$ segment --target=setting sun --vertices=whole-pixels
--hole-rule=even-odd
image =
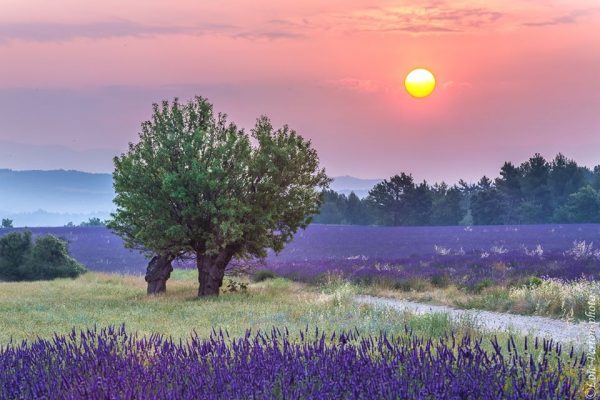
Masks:
[[[412,96],[417,98],[421,98],[429,96],[434,90],[436,85],[436,81],[434,76],[429,70],[422,68],[417,68],[408,73],[405,79],[405,86],[408,93]]]

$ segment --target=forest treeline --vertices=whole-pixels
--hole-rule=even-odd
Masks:
[[[560,154],[550,161],[536,154],[527,161],[518,166],[506,161],[501,168],[498,177],[492,180],[484,175],[475,185],[460,180],[458,184],[451,186],[443,182],[431,185],[425,181],[416,183],[411,174],[401,173],[383,181],[373,187],[366,198],[361,199],[353,193],[347,196],[331,190],[324,191],[324,202],[313,222],[333,224],[386,225],[478,225],[600,222],[600,165],[591,170]]]

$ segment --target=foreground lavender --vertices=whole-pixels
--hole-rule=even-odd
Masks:
[[[156,334],[148,338],[128,334],[124,328],[111,328],[81,332],[4,348],[0,354],[0,396],[4,399],[38,398],[59,399],[288,399],[572,399],[581,397],[584,383],[585,356],[564,355],[562,363],[560,346],[549,342],[534,342],[518,350],[511,338],[504,349],[493,340],[493,351],[483,350],[481,341],[465,337],[459,340],[452,336],[437,340],[423,340],[407,332],[401,336],[360,337],[357,332],[334,336],[328,339],[317,331],[314,336],[303,332],[299,341],[291,341],[287,333],[275,330],[269,335],[247,333],[244,338],[230,339],[221,333],[204,340],[194,335],[188,343],[177,343]],[[532,355],[534,347],[539,354]]]

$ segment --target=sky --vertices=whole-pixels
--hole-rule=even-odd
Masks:
[[[560,152],[586,166],[600,165],[600,0],[386,1],[334,0],[283,1],[275,0],[232,1],[81,0],[0,0],[0,168],[29,169],[71,168],[94,172],[111,172],[111,157],[126,150],[128,142],[135,141],[141,122],[150,118],[152,103],[175,97],[185,100],[201,94],[240,126],[250,129],[259,115],[268,115],[277,127],[285,123],[310,139],[329,175],[350,175],[365,178],[385,178],[402,171],[411,172],[419,180],[456,182],[460,177],[473,181],[485,174],[495,177],[504,160],[520,163],[537,151],[549,158]],[[403,86],[404,76],[414,67],[426,67],[435,74],[438,84],[432,95],[423,99],[410,98]]]

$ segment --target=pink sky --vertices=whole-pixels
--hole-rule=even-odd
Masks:
[[[317,1],[136,1],[106,0],[93,3],[76,0],[4,0],[0,17],[0,147],[14,144],[59,145],[82,151],[105,149],[107,153],[123,151],[129,141],[135,140],[140,122],[150,117],[151,103],[176,96],[186,99],[196,94],[208,97],[219,111],[227,112],[233,120],[249,129],[258,115],[267,114],[277,125],[287,123],[314,143],[329,174],[384,178],[401,171],[411,172],[419,179],[455,181],[462,177],[473,180],[484,174],[495,176],[504,159],[521,162],[536,151],[550,157],[560,151],[588,166],[600,164],[600,1],[524,1],[359,1],[355,0]],[[407,95],[402,84],[406,72],[417,66],[425,66],[435,73],[439,86],[430,98],[416,100]],[[110,171],[111,162],[93,159],[64,167],[95,171]],[[12,154],[0,162],[0,167],[22,168],[27,164],[27,155]],[[30,163],[39,169],[46,159],[38,157]]]

